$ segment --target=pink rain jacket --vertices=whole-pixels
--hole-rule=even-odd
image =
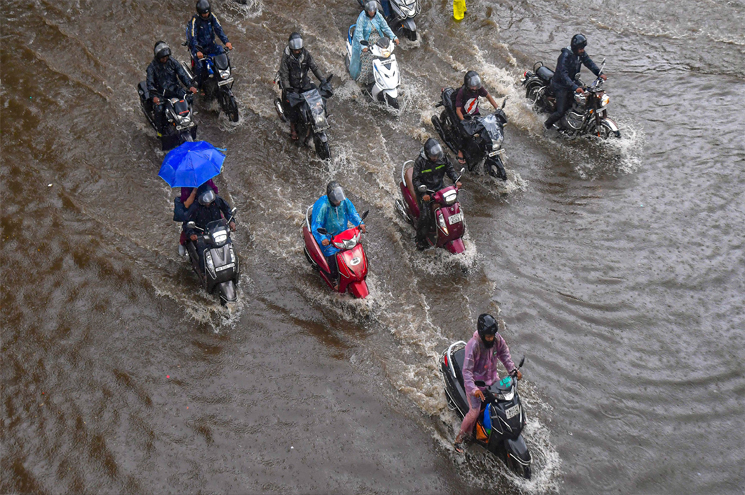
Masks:
[[[477,387],[474,382],[478,380],[484,381],[487,386],[499,381],[497,366],[497,360],[501,361],[504,365],[508,372],[512,372],[516,367],[511,358],[509,349],[505,341],[498,332],[495,336],[495,343],[492,347],[487,349],[477,332],[474,332],[473,336],[468,342],[465,348],[465,357],[462,372],[464,380],[465,389],[468,397],[470,398]]]

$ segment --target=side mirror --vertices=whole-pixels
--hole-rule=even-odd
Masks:
[[[369,42],[366,40],[361,40],[360,43],[360,45],[365,47],[369,46]]]
[[[332,79],[334,75],[333,74],[329,74],[329,76],[327,77],[325,82],[329,83]]]
[[[317,232],[322,235],[327,235],[328,233],[326,229],[324,228],[319,228],[318,227]]]
[[[525,356],[522,356],[522,357],[518,365],[518,368],[521,368],[523,365],[525,361]]]
[[[235,208],[234,206],[230,211],[231,215],[235,215],[235,214],[237,210],[236,206]]]
[[[366,211],[362,213],[364,214],[361,215],[361,219],[364,221],[367,216],[368,216],[369,212],[369,210]]]
[[[460,171],[461,176],[463,173],[464,175],[464,173],[466,169],[464,168],[463,167]]]
[[[501,107],[501,109],[505,109],[504,108],[506,104],[507,99],[508,101],[509,96],[505,96],[505,98],[503,100]]]
[[[483,387],[486,386],[485,382],[481,380],[478,380],[474,381],[474,384],[479,387]]]
[[[423,193],[426,192],[427,189],[425,185],[421,185],[418,187],[418,191]]]
[[[196,225],[194,221],[189,221],[187,224],[187,228],[191,229],[195,229],[196,227]]]

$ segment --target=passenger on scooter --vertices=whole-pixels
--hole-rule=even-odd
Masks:
[[[423,186],[428,190],[438,191],[445,187],[444,180],[445,173],[459,189],[462,183],[456,182],[458,178],[452,164],[437,140],[429,138],[415,161],[413,169],[412,180],[415,190],[420,213],[417,225],[417,232],[416,237],[417,249],[424,250],[427,246],[426,236],[432,228],[434,221],[431,208],[429,192],[419,190]]]
[[[196,7],[197,14],[193,16],[187,25],[187,40],[190,51],[195,62],[195,73],[198,83],[201,84],[205,76],[204,72],[205,68],[202,60],[205,55],[217,55],[225,52],[223,48],[214,42],[216,34],[228,50],[233,50],[232,45],[229,40],[216,16],[211,11],[210,1],[206,0],[197,0]]]
[[[583,89],[575,80],[580,71],[583,64],[605,82],[607,78],[585,52],[585,48],[587,44],[587,38],[582,34],[576,34],[571,38],[570,47],[564,47],[557,61],[557,65],[550,85],[556,99],[556,109],[544,123],[545,129],[551,129],[555,123],[561,119],[568,109],[571,103],[571,96],[573,92],[582,93]]]
[[[189,88],[190,93],[196,93],[197,89],[193,86],[193,82],[178,62],[170,58],[171,50],[167,43],[163,41],[157,41],[154,47],[154,57],[147,69],[147,76],[146,83],[148,95],[153,105],[155,122],[160,134],[165,126],[164,109],[161,98],[183,98],[186,93],[180,83]]]
[[[336,260],[336,254],[339,250],[330,242],[333,237],[348,229],[349,223],[360,228],[362,232],[366,233],[366,227],[351,201],[345,197],[342,187],[336,181],[332,181],[327,184],[326,194],[318,199],[313,206],[311,231],[316,241],[321,247],[322,253],[326,259],[330,269],[330,275],[338,281],[338,268]],[[328,232],[324,235],[318,232],[318,228],[323,228]],[[339,289],[337,284],[335,290]]]
[[[495,100],[482,84],[479,74],[475,71],[468,71],[464,77],[464,84],[458,91],[456,95],[455,106],[456,113],[460,121],[480,114],[479,107],[479,97],[485,97],[495,109],[499,108]],[[462,143],[458,153],[457,159],[460,164],[466,164],[463,149],[466,143]],[[470,138],[461,125],[461,134],[464,140]]]
[[[478,319],[477,330],[467,344],[465,348],[465,355],[462,370],[465,391],[469,401],[469,410],[464,418],[459,432],[454,443],[455,450],[459,453],[463,453],[463,441],[472,431],[481,411],[481,402],[485,400],[483,391],[486,387],[478,387],[474,381],[482,381],[489,386],[499,381],[497,364],[500,360],[511,375],[515,370],[518,381],[522,379],[522,374],[516,367],[512,360],[508,346],[499,333],[497,320],[490,314],[481,314]]]
[[[351,77],[356,80],[359,78],[361,71],[361,52],[368,52],[368,47],[363,48],[360,42],[368,39],[374,28],[381,37],[385,36],[394,41],[398,46],[399,42],[398,37],[392,32],[385,19],[378,11],[377,2],[374,0],[369,0],[364,4],[364,9],[359,15],[357,20],[352,43],[352,56],[350,61],[349,72]]]
[[[323,72],[319,69],[312,56],[304,47],[302,36],[295,31],[289,37],[288,44],[283,53],[279,70],[279,76],[283,87],[282,100],[284,111],[290,123],[292,140],[298,140],[296,122],[299,118],[298,107],[291,106],[287,96],[288,91],[299,93],[313,87],[307,73],[310,69],[322,84],[326,80]]]
[[[197,196],[198,200],[190,205],[187,211],[187,222],[193,221],[200,230],[196,229],[186,228],[186,234],[190,240],[196,244],[197,252],[202,253],[206,246],[201,232],[206,228],[209,223],[222,218],[229,219],[231,215],[231,209],[227,202],[217,195],[208,184],[204,184],[198,188]],[[236,229],[234,221],[230,221],[229,226],[232,231]]]
[[[194,202],[199,188],[193,187],[181,187],[180,196],[174,199],[174,221],[178,221],[183,222],[179,243],[179,255],[183,256],[187,255],[185,247],[187,238],[185,229],[188,218],[187,210]],[[205,184],[205,185],[209,187],[217,194],[219,193],[218,188],[210,178]]]

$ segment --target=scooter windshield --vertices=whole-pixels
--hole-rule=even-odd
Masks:
[[[496,112],[482,119],[484,128],[486,132],[495,144],[501,144],[503,138],[502,127],[501,123],[497,118]]]
[[[314,88],[301,94],[308,105],[310,110],[310,115],[313,120],[313,124],[316,129],[323,129],[329,127],[326,120],[324,103],[318,89]]]
[[[229,61],[227,55],[228,54],[223,53],[215,56],[214,59],[215,66],[216,66],[218,70],[225,70],[229,68]]]

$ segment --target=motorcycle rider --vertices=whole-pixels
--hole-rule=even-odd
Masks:
[[[364,234],[366,231],[366,227],[351,201],[347,199],[341,186],[335,181],[327,183],[326,195],[320,197],[313,205],[311,231],[317,243],[322,246],[321,250],[330,268],[330,274],[337,282],[334,289],[338,291],[338,268],[336,260],[336,253],[340,250],[331,244],[331,238],[348,229],[348,223],[359,227]],[[320,227],[326,229],[327,234],[321,234],[317,231]]]
[[[374,29],[381,37],[385,36],[394,41],[398,46],[399,42],[398,37],[392,32],[385,19],[378,11],[377,2],[374,0],[368,0],[364,5],[364,10],[360,13],[356,22],[356,26],[352,42],[352,56],[350,61],[349,72],[351,77],[357,81],[361,73],[361,53],[370,51],[368,47],[362,48],[361,41],[368,39]]]
[[[446,186],[443,180],[446,173],[459,189],[462,184],[457,181],[458,177],[449,158],[445,154],[439,142],[433,138],[428,138],[414,163],[412,179],[420,212],[416,230],[416,237],[417,249],[422,250],[428,246],[426,236],[433,226],[434,220],[430,203],[431,197],[427,191],[420,191],[420,187],[424,185],[427,190],[438,191]]]
[[[551,87],[556,99],[556,109],[544,123],[545,129],[551,129],[556,122],[560,120],[571,104],[571,92],[582,93],[583,89],[575,80],[580,71],[583,63],[594,74],[605,81],[607,78],[585,52],[587,41],[586,35],[576,34],[571,38],[570,47],[564,47],[557,61],[556,69],[551,81]]]
[[[193,93],[198,92],[190,78],[179,63],[170,58],[171,50],[167,43],[161,40],[155,43],[153,59],[147,68],[147,75],[146,84],[149,97],[152,101],[156,125],[159,135],[165,126],[165,110],[161,103],[161,98],[183,98],[186,93],[179,81]]]
[[[480,114],[479,107],[479,97],[486,97],[492,106],[496,109],[498,108],[497,103],[491,95],[482,84],[479,74],[475,71],[468,71],[464,77],[464,84],[458,91],[456,95],[455,106],[456,114],[460,121]],[[465,145],[463,141],[471,138],[460,125],[462,140],[461,149],[459,149],[457,159],[460,164],[466,164],[463,152]]]
[[[486,387],[477,387],[474,381],[481,380],[488,387],[499,380],[497,366],[497,361],[501,361],[511,375],[515,370],[518,381],[522,379],[522,374],[516,367],[512,360],[508,346],[498,331],[498,322],[491,314],[482,314],[478,317],[477,330],[465,346],[465,354],[462,372],[465,391],[468,398],[469,410],[464,418],[459,432],[453,445],[457,453],[463,453],[463,442],[466,436],[471,434],[481,411],[481,402],[485,400],[483,391]]]
[[[299,116],[298,106],[291,106],[287,97],[287,92],[294,92],[299,93],[311,87],[308,71],[311,70],[321,83],[325,81],[325,77],[323,73],[318,67],[310,53],[305,49],[302,36],[298,32],[293,32],[288,39],[288,45],[284,50],[280,64],[279,75],[283,89],[282,99],[284,111],[290,122],[292,140],[298,140],[296,122]]]
[[[228,50],[232,50],[233,48],[229,40],[216,16],[211,12],[211,8],[209,0],[197,0],[196,7],[197,14],[193,16],[187,25],[187,41],[193,60],[195,60],[195,71],[197,82],[201,85],[204,79],[205,66],[202,60],[205,55],[217,55],[225,52],[223,48],[214,42],[216,34]]]
[[[188,209],[186,218],[187,222],[193,221],[198,228],[204,230],[210,222],[224,218],[229,219],[231,216],[231,209],[227,202],[216,194],[209,184],[206,183],[198,188],[197,199]],[[194,243],[196,243],[196,248],[202,265],[204,261],[201,256],[206,246],[201,232],[203,231],[186,227],[186,236]],[[235,221],[230,221],[229,226],[232,232],[236,230]],[[203,268],[201,265],[200,268],[203,274]],[[191,249],[192,244],[186,248]]]

